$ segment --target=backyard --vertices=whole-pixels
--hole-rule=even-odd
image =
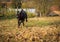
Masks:
[[[41,17],[37,18],[39,17],[36,17],[32,18],[28,18],[28,22],[26,23],[25,21],[25,26],[20,25],[22,26],[19,28],[17,26],[17,18],[8,19],[2,20],[0,20],[0,42],[60,42],[60,17]]]

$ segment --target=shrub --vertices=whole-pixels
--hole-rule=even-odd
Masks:
[[[31,18],[36,17],[36,14],[28,12],[27,11],[28,18]]]

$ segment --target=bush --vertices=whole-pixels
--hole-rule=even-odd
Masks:
[[[9,11],[7,8],[7,11],[4,11],[4,16],[0,19],[4,18],[2,19],[9,19],[16,18],[16,11],[12,10],[13,11]]]
[[[27,11],[28,18],[31,18],[36,17],[36,14],[28,12]]]

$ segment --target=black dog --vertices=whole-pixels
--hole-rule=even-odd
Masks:
[[[21,24],[22,22],[24,27],[24,24],[25,19],[27,23],[27,13],[22,9],[20,13],[18,10],[17,14],[18,24],[18,29]]]

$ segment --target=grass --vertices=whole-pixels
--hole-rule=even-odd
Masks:
[[[42,17],[38,18],[34,17],[36,18],[28,18],[28,22],[26,23],[25,21],[25,26],[23,27],[22,25],[22,28],[17,28],[17,19],[16,18],[10,19],[8,19],[0,20],[0,42],[60,42],[60,41],[59,37],[60,38],[59,34],[60,36],[60,17]]]

